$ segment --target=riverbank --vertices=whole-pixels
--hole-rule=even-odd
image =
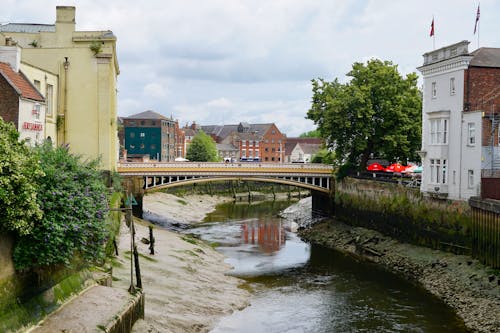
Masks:
[[[143,238],[149,238],[148,222],[135,218],[136,234],[136,242],[140,256],[140,265],[143,288],[146,300],[144,320],[140,320],[134,325],[133,332],[208,332],[220,318],[248,305],[249,292],[241,288],[242,280],[226,275],[230,268],[224,261],[224,256],[217,252],[206,243],[195,238],[173,232],[154,226],[155,248],[155,255],[149,255],[149,245],[139,241]],[[206,214],[214,210],[217,204],[232,199],[217,196],[199,195],[180,197],[158,192],[145,196],[144,207],[148,212],[179,223],[193,223],[200,222]],[[114,280],[113,285],[127,288],[130,283],[130,232],[123,222],[120,234],[119,247],[119,256],[115,261],[113,271]]]
[[[362,260],[370,261],[390,271],[403,276],[419,285],[440,299],[446,304],[455,310],[458,316],[462,318],[467,328],[477,332],[500,332],[500,285],[498,273],[482,265],[477,261],[468,256],[458,255],[399,242],[372,230],[358,227],[352,227],[334,220],[326,220],[299,231],[299,236],[308,241],[341,251]],[[295,217],[293,210],[287,212],[288,216]],[[300,210],[305,209],[303,200]]]

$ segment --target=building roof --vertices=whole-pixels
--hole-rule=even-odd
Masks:
[[[42,24],[20,23],[9,23],[7,24],[0,25],[0,32],[4,32],[27,33],[50,32],[55,32],[55,24]]]
[[[482,47],[472,52],[471,54],[473,57],[470,63],[470,66],[479,67],[500,67],[500,48],[494,48]]]
[[[219,138],[221,141],[225,139],[235,131],[240,137],[243,133],[253,134],[253,138],[256,135],[262,137],[269,129],[274,123],[260,124],[251,124],[244,122],[239,123],[241,124],[223,125],[205,125],[201,127],[204,132],[208,134]],[[244,128],[244,132],[239,132],[238,129],[240,128]]]
[[[303,150],[304,145],[317,145],[320,147],[316,149],[318,150],[320,149],[322,144],[323,144],[323,140],[321,138],[303,137],[289,137],[286,139],[285,148],[285,155],[290,155],[297,144],[301,144],[300,145]]]
[[[29,99],[36,101],[44,102],[45,100],[39,91],[34,87],[26,76],[21,72],[17,72],[12,69],[9,64],[0,62],[0,75],[4,77],[7,82],[11,85],[18,95],[24,98]]]
[[[233,145],[231,144],[220,144],[216,143],[216,149],[219,151],[239,151],[239,149]]]
[[[123,118],[130,119],[142,119],[161,120],[173,120],[171,119],[166,117],[156,112],[150,110],[126,117]]]
[[[300,147],[301,147],[303,152],[306,154],[314,155],[315,154],[321,149],[321,144],[315,144],[299,143]]]
[[[185,136],[187,136],[194,137],[196,135],[196,131],[194,129],[188,128],[182,128],[181,130],[183,131]]]

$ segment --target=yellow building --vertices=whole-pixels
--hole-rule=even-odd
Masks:
[[[55,94],[52,118],[48,118],[47,129],[57,127],[57,144],[69,144],[71,152],[88,157],[101,159],[102,170],[115,170],[118,157],[117,118],[117,77],[119,69],[116,53],[116,38],[111,31],[75,31],[75,7],[59,5],[56,9],[56,24],[21,24],[11,23],[0,26],[0,44],[9,45],[17,45],[22,48],[21,59],[22,69],[30,79],[36,80],[38,68],[59,77],[58,84],[45,83],[40,77],[45,86],[39,90],[43,93],[50,84]]]

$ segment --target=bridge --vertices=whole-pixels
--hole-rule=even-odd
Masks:
[[[137,162],[118,163],[117,169],[118,173],[127,179],[127,190],[133,193],[140,206],[135,209],[134,215],[142,217],[142,199],[144,192],[166,188],[204,182],[234,180],[242,180],[285,184],[310,189],[313,196],[313,207],[320,208],[325,205],[333,189],[333,169],[332,165],[293,163],[268,163],[246,162],[239,163],[207,162],[177,162],[173,163],[151,162],[147,163]]]

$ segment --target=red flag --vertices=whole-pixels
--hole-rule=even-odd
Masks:
[[[474,31],[474,34],[476,34],[478,24],[480,17],[480,6],[478,3],[478,6],[476,16]]]
[[[434,17],[432,20],[430,33],[430,37],[434,36]]]

